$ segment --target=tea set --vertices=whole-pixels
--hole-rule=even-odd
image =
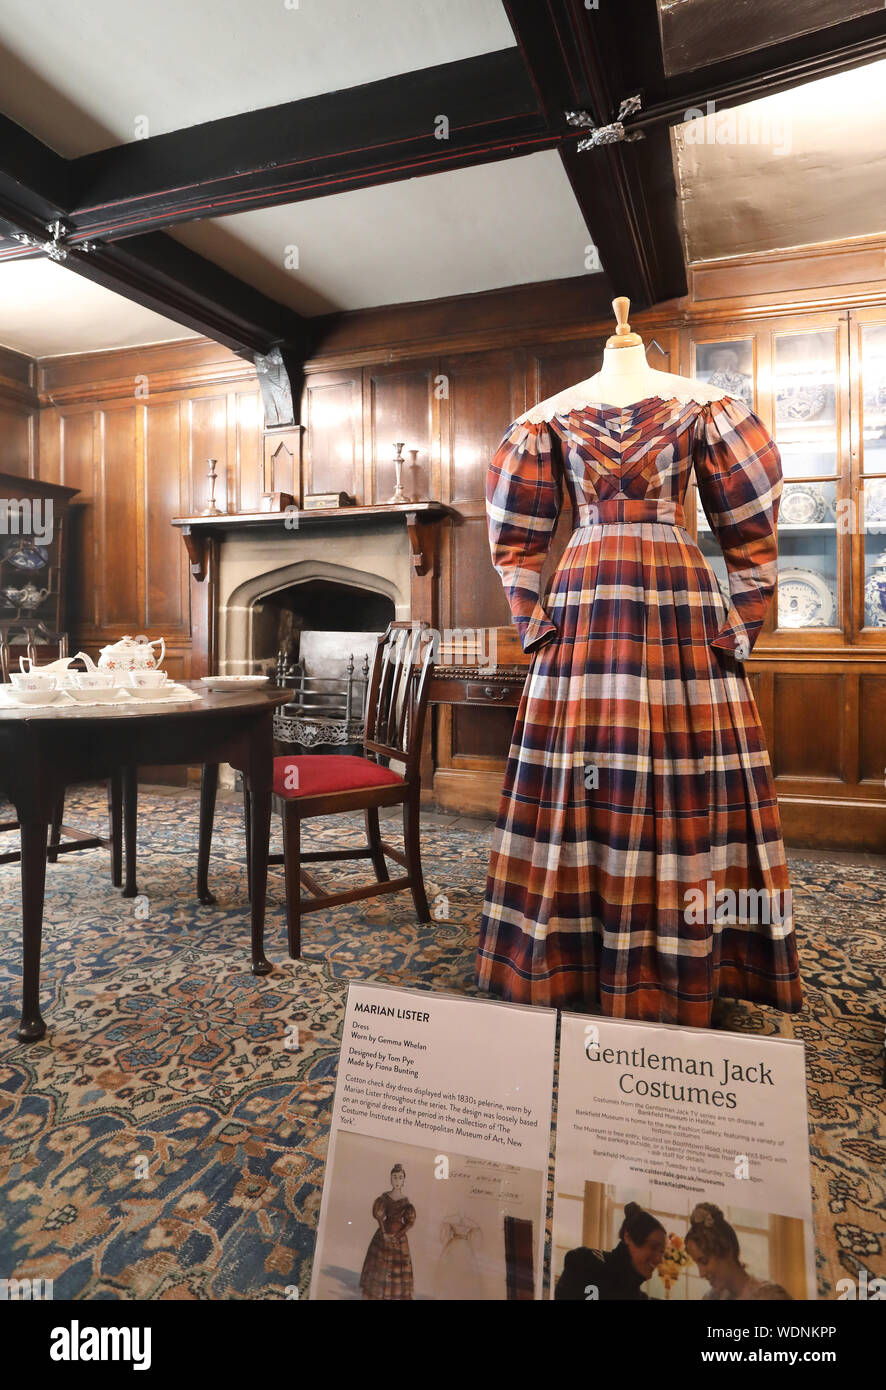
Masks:
[[[4,691],[13,703],[25,705],[43,705],[55,703],[63,694],[80,703],[108,703],[130,695],[139,700],[167,698],[176,688],[160,667],[165,655],[165,641],[161,638],[151,642],[145,637],[124,636],[121,640],[102,648],[97,663],[83,651],[38,667],[28,656],[19,659],[20,671],[10,673],[10,686]],[[79,659],[86,668],[84,672],[70,669]],[[153,650],[159,647],[159,656]]]

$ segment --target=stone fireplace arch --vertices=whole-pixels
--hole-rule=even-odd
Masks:
[[[381,595],[393,602],[395,619],[407,622],[411,615],[411,599],[409,587],[380,574],[339,563],[312,558],[297,561],[257,574],[243,581],[234,588],[220,609],[220,652],[219,671],[223,674],[249,674],[254,667],[253,624],[256,605],[263,599],[284,589],[318,580],[335,583]]]

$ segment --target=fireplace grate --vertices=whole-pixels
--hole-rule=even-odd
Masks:
[[[282,651],[277,656],[276,681],[279,688],[293,687],[295,698],[278,709],[274,717],[274,733],[279,742],[310,748],[326,745],[343,746],[362,744],[365,730],[365,713],[369,682],[369,657],[364,653],[359,674],[353,651],[349,654],[345,674],[341,676],[309,674],[302,660],[290,662]]]

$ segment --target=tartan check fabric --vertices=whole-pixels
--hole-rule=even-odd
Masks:
[[[369,1244],[360,1276],[360,1287],[363,1298],[370,1300],[412,1300],[414,1290],[414,1275],[407,1234],[416,1221],[416,1210],[407,1198],[394,1199],[387,1192],[375,1199],[372,1210],[373,1219],[385,1226],[376,1230]]]
[[[740,401],[727,397],[709,404],[648,399],[630,407],[589,407],[541,424],[512,424],[488,469],[487,510],[491,551],[531,666],[516,719],[490,861],[478,956],[479,986],[507,1000],[560,1007],[582,1007],[611,1016],[707,1027],[716,996],[748,999],[794,1013],[802,1002],[778,807],[763,732],[742,661],[754,645],[775,586],[781,468],[778,450],[759,419]],[[705,558],[685,529],[681,504],[694,468],[701,503],[724,554],[732,593],[728,605]],[[566,491],[576,526],[542,603],[539,577]]]

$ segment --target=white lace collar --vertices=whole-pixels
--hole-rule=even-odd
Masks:
[[[515,424],[534,424],[549,423],[557,416],[565,416],[589,408],[603,410],[630,410],[648,400],[676,401],[680,404],[695,403],[701,405],[737,398],[719,387],[697,380],[666,373],[654,372],[661,390],[649,393],[628,405],[621,407],[603,401],[595,396],[599,374],[565,390],[532,407],[516,420]]]

